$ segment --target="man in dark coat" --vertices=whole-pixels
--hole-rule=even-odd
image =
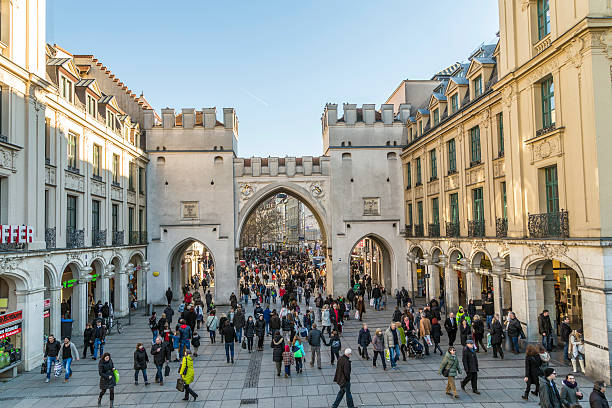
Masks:
[[[471,382],[472,389],[475,394],[480,394],[477,384],[478,362],[477,356],[474,349],[474,342],[471,340],[467,340],[466,345],[463,351],[463,356],[462,360],[464,369],[466,376],[461,382],[461,387],[463,391],[465,391],[465,387],[470,380]]]
[[[169,305],[165,308],[163,313],[166,315],[167,322],[169,326],[169,328],[172,323],[172,320],[174,313],[173,309],[172,309],[170,304],[167,304]]]
[[[173,297],[173,293],[170,287],[168,287],[167,292],[166,290],[165,294],[167,301],[168,304],[171,304]]]
[[[605,393],[606,387],[605,382],[601,381],[595,381],[592,393],[590,395],[589,399],[590,407],[597,408],[609,408],[609,404],[606,398]]]
[[[337,364],[334,380],[340,387],[336,400],[332,405],[332,408],[337,408],[346,393],[347,408],[354,408],[353,398],[350,389],[351,363],[350,359],[351,353],[351,348],[346,348],[344,354],[344,355],[339,358]]]
[[[540,385],[539,390],[540,404],[541,408],[562,408],[562,404],[560,394],[558,389],[555,383],[556,373],[553,368],[549,367],[544,370],[543,376],[540,377]]]
[[[572,330],[569,324],[569,317],[565,316],[561,324],[561,339],[564,343],[564,357],[566,360],[570,360],[569,356],[568,355],[569,341],[569,337],[571,333]]]
[[[449,338],[449,346],[453,346],[455,341],[458,328],[454,313],[450,313],[448,317],[445,321],[444,326]]]
[[[552,325],[549,314],[549,310],[545,310],[539,315],[538,320],[539,332],[542,337],[542,344],[548,352],[552,351]]]

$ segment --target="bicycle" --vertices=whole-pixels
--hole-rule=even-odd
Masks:
[[[108,331],[110,335],[112,332],[112,328],[115,327],[118,334],[121,334],[122,332],[122,324],[120,320],[121,319],[116,319],[110,318],[110,324],[108,327]]]

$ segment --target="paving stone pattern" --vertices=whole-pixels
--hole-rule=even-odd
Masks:
[[[150,331],[147,326],[147,318],[139,311],[132,317],[132,326],[124,326],[123,334],[109,336],[105,350],[111,352],[115,367],[121,372],[121,379],[116,388],[115,407],[165,408],[172,406],[219,408],[241,407],[274,408],[331,407],[339,388],[333,381],[335,367],[330,365],[329,349],[323,346],[322,355],[323,370],[305,364],[303,374],[296,374],[293,369],[291,378],[277,377],[270,347],[270,337],[266,338],[264,351],[250,354],[236,343],[235,365],[227,364],[222,342],[211,345],[204,327],[200,332],[203,341],[198,357],[194,359],[195,377],[192,387],[199,395],[197,402],[182,402],[183,394],[174,389],[179,363],[171,363],[172,372],[163,387],[154,383],[155,369],[151,361],[147,371],[152,384],[145,387],[141,379],[139,387],[133,384],[133,353],[137,342],[150,342]],[[352,359],[352,391],[356,406],[371,407],[457,408],[466,407],[506,408],[519,407],[539,407],[533,395],[527,403],[520,398],[523,391],[524,355],[507,354],[506,360],[494,360],[491,353],[479,353],[479,386],[481,395],[465,392],[460,391],[460,400],[454,400],[444,393],[446,379],[437,374],[441,359],[439,355],[416,360],[400,361],[398,370],[383,371],[379,363],[377,368],[372,367],[372,362],[363,360],[357,354],[357,335],[361,326],[359,322],[351,320],[346,323],[341,339],[343,347],[351,347],[354,351]],[[35,370],[0,385],[0,407],[25,408],[36,406],[65,407],[96,407],[99,381],[97,362],[88,357],[73,364],[74,374],[68,383],[63,383],[63,377],[53,378],[49,384],[44,384],[44,376]],[[378,312],[368,308],[365,318],[372,332],[378,327],[387,327],[393,310]],[[592,381],[578,374],[578,382],[587,396],[592,388]],[[570,368],[556,363],[559,379],[563,378]],[[445,335],[442,339],[443,350],[448,343]],[[104,398],[103,406],[108,406],[108,393]],[[74,339],[81,349],[82,339]],[[311,358],[306,344],[306,359]],[[252,313],[252,307],[248,307],[247,312]]]

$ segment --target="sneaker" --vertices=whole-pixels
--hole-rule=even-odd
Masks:
[[[64,379],[64,383],[67,383],[69,380],[68,379]]]
[[[473,390],[474,394],[479,394],[477,395],[481,394],[480,391],[477,390]]]
[[[48,377],[46,380],[45,378],[45,383],[49,383],[50,381],[50,380]]]
[[[149,382],[145,382],[145,386],[147,386],[151,384]]]
[[[161,381],[159,382],[160,386],[163,386],[164,382],[163,384],[163,381]]]

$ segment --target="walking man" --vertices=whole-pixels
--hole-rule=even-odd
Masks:
[[[334,380],[340,387],[336,400],[332,405],[332,408],[337,408],[346,393],[347,408],[354,408],[353,398],[350,389],[351,361],[350,362],[351,348],[346,348],[343,356],[338,359]]]
[[[105,341],[106,331],[100,320],[97,320],[93,335],[94,339],[94,354],[92,358],[93,360],[97,360],[98,350],[101,356],[104,352],[104,347]]]
[[[463,351],[463,365],[466,376],[461,382],[461,387],[464,392],[466,384],[471,381],[472,390],[476,394],[480,394],[477,384],[478,362],[477,356],[474,347],[474,342],[471,340],[467,340],[466,345]]]
[[[451,312],[445,321],[444,326],[448,336],[449,340],[449,346],[451,347],[453,346],[455,341],[458,328],[454,313]]]
[[[320,348],[322,336],[322,332],[318,329],[316,323],[312,323],[312,328],[308,334],[308,343],[311,348],[311,357],[310,366],[314,366],[315,354],[317,359],[317,365],[318,369],[321,369],[321,359]]]
[[[552,345],[553,341],[552,336],[552,325],[549,314],[549,310],[545,310],[538,316],[538,321],[539,331],[542,337],[542,344],[548,352],[552,351]]]

